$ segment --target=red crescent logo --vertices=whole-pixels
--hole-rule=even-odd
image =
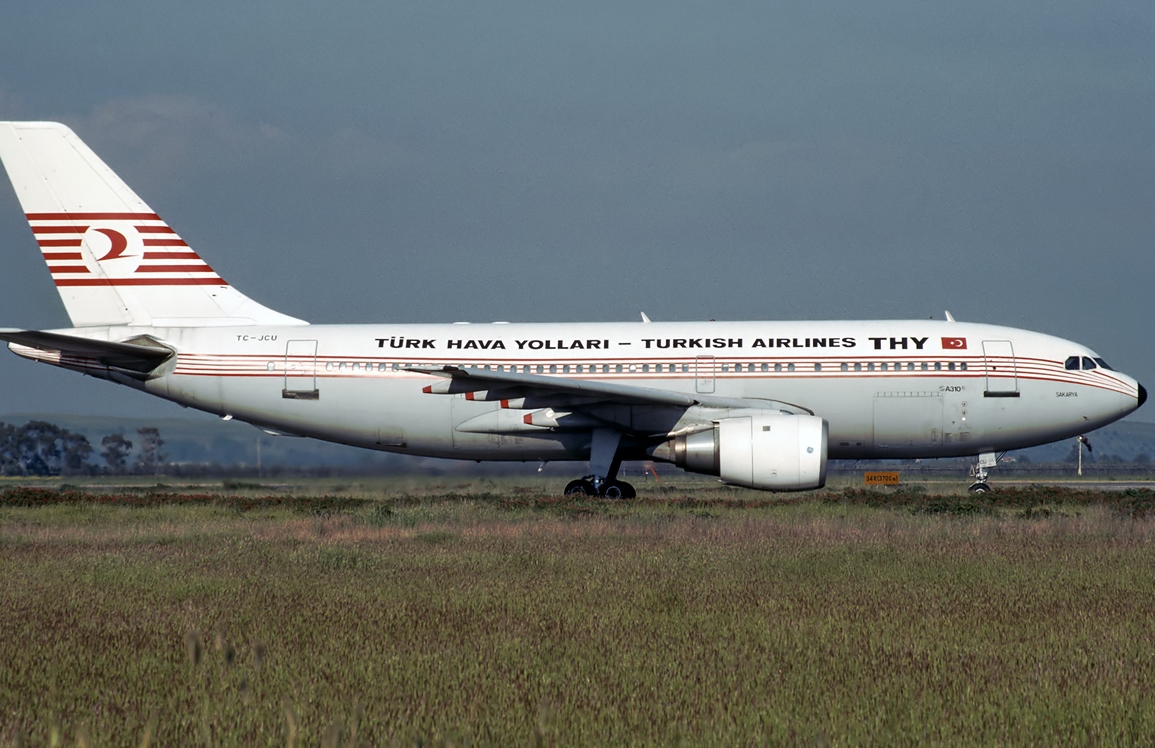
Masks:
[[[104,235],[111,241],[111,249],[102,257],[98,258],[98,262],[102,262],[107,260],[119,258],[126,249],[128,245],[126,237],[121,233],[113,229],[103,228],[94,229]]]

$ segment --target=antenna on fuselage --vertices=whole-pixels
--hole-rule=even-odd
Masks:
[[[948,310],[944,310],[945,317],[947,322],[954,322],[956,321],[952,314]]]

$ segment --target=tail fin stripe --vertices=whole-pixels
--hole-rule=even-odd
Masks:
[[[69,213],[27,213],[26,218],[30,221],[63,221],[106,220],[162,220],[159,215],[152,213],[121,212],[85,213]]]
[[[53,275],[61,273],[90,273],[90,270],[84,265],[75,266],[71,265],[57,265],[48,267]]]
[[[83,255],[79,252],[45,252],[43,256],[46,261],[50,263],[55,261],[70,260],[74,260],[83,261]]]
[[[227,282],[218,277],[159,278],[134,278],[109,279],[103,278],[62,278],[54,279],[56,286],[160,286],[199,285],[228,286]]]
[[[38,240],[38,243],[41,248],[58,247],[77,247],[81,246],[82,238],[77,238],[75,239],[52,239]]]
[[[143,252],[143,260],[201,260],[200,256],[191,250],[184,252]]]
[[[71,226],[34,226],[32,230],[34,234],[50,234],[73,233],[83,234],[87,227]]]
[[[143,246],[165,246],[188,247],[187,243],[178,237],[176,238],[152,239],[143,239]]]
[[[198,264],[180,265],[141,265],[136,272],[145,273],[210,273],[214,272],[211,267],[202,261]]]

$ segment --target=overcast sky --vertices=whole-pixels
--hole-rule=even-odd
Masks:
[[[313,322],[585,321],[634,320],[643,309],[655,320],[901,318],[954,317],[1034,329],[1080,341],[1150,386],[1155,380],[1155,294],[1155,4],[1144,2],[709,2],[218,2],[9,0],[0,11],[0,119],[54,119],[67,123],[232,284],[262,303]],[[0,357],[0,413],[44,411],[146,416],[180,414],[174,405],[2,353]],[[0,187],[0,326],[55,327],[69,324],[7,180]]]

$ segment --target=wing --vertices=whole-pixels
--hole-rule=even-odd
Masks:
[[[52,332],[11,329],[0,329],[0,340],[6,340],[17,354],[36,359],[45,358],[45,354],[58,360],[61,364],[83,369],[101,367],[121,371],[137,378],[144,378],[174,355],[174,351],[157,343],[150,338],[144,337],[125,342],[110,342]]]
[[[441,378],[422,389],[426,394],[443,395],[463,394],[467,400],[499,402],[503,410],[520,412],[488,413],[456,427],[464,431],[501,432],[567,428],[585,430],[602,426],[612,426],[636,433],[665,433],[689,411],[699,411],[706,422],[720,410],[775,410],[798,414],[814,414],[811,410],[798,405],[774,400],[753,398],[728,398],[610,382],[452,366],[411,366],[407,370]]]

